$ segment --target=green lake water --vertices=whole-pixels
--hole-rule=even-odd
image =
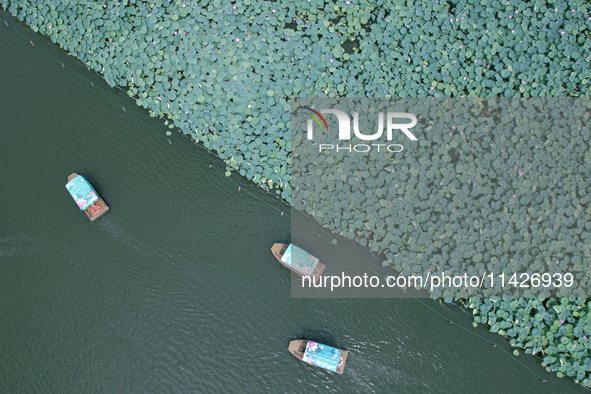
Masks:
[[[414,299],[292,299],[289,274],[268,251],[274,242],[289,242],[292,230],[288,207],[235,174],[229,180],[219,174],[225,167],[217,158],[175,131],[169,144],[162,136],[168,129],[121,92],[114,89],[46,39],[34,33],[3,11],[0,16],[26,37],[27,41],[0,20],[0,392],[355,392],[406,393],[587,392],[583,388],[544,370],[535,357],[520,355],[516,360],[500,350],[512,351],[506,340],[480,328],[472,329],[470,317],[456,308],[426,300],[433,311]],[[343,376],[300,363],[287,350],[288,341],[299,338],[313,339],[350,351]],[[112,209],[93,224],[80,212],[63,185],[72,171],[86,176]],[[304,246],[328,266],[342,258],[321,236],[323,229],[309,220],[310,237]],[[380,264],[361,248],[357,252],[369,267]],[[497,348],[457,326],[461,326],[497,344]]]

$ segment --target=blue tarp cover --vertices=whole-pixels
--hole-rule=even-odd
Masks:
[[[66,184],[66,187],[69,192],[78,205],[81,210],[83,210],[87,208],[99,199],[96,192],[93,188],[83,176],[79,175]]]
[[[290,244],[280,260],[290,266],[300,273],[305,276],[310,276],[314,271],[319,261],[319,259],[310,254],[304,250],[292,244]]]
[[[327,345],[317,343],[312,341],[308,341],[303,359],[306,362],[316,366],[335,372],[338,366],[341,354],[341,350]]]

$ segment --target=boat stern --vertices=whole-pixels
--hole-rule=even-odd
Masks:
[[[337,367],[336,372],[340,374],[343,374],[344,369],[348,354],[348,351],[341,350],[341,355],[339,361],[339,363]]]
[[[99,198],[95,203],[85,209],[85,212],[91,221],[95,220],[101,216],[109,210],[109,208],[102,198]]]
[[[312,275],[311,275],[314,280],[321,276],[325,268],[325,265],[319,262],[318,262],[314,271]]]

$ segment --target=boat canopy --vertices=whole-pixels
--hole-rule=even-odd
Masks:
[[[319,259],[310,254],[304,250],[292,244],[290,244],[283,255],[281,259],[282,262],[288,265],[305,276],[310,276],[314,271],[319,261]]]
[[[336,372],[337,367],[338,367],[341,355],[341,350],[327,345],[317,343],[312,341],[308,341],[303,359],[303,361],[316,366],[324,368],[331,371]]]
[[[84,177],[79,175],[73,179],[66,184],[67,189],[81,210],[84,210],[94,203],[98,198],[97,193]]]

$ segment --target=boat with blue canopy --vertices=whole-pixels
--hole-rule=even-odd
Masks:
[[[348,354],[348,352],[343,350],[313,341],[300,339],[298,340],[291,341],[288,348],[290,352],[297,358],[311,365],[317,366],[338,373],[342,375]]]
[[[325,265],[318,261],[319,259],[297,246],[290,243],[289,245],[278,243],[276,243],[272,246],[271,251],[277,260],[286,267],[301,276],[319,277],[325,269]]]
[[[66,188],[80,209],[80,210],[84,211],[91,221],[93,221],[104,214],[109,208],[89,182],[82,176],[76,173],[72,173],[68,178],[68,183],[66,184]]]

